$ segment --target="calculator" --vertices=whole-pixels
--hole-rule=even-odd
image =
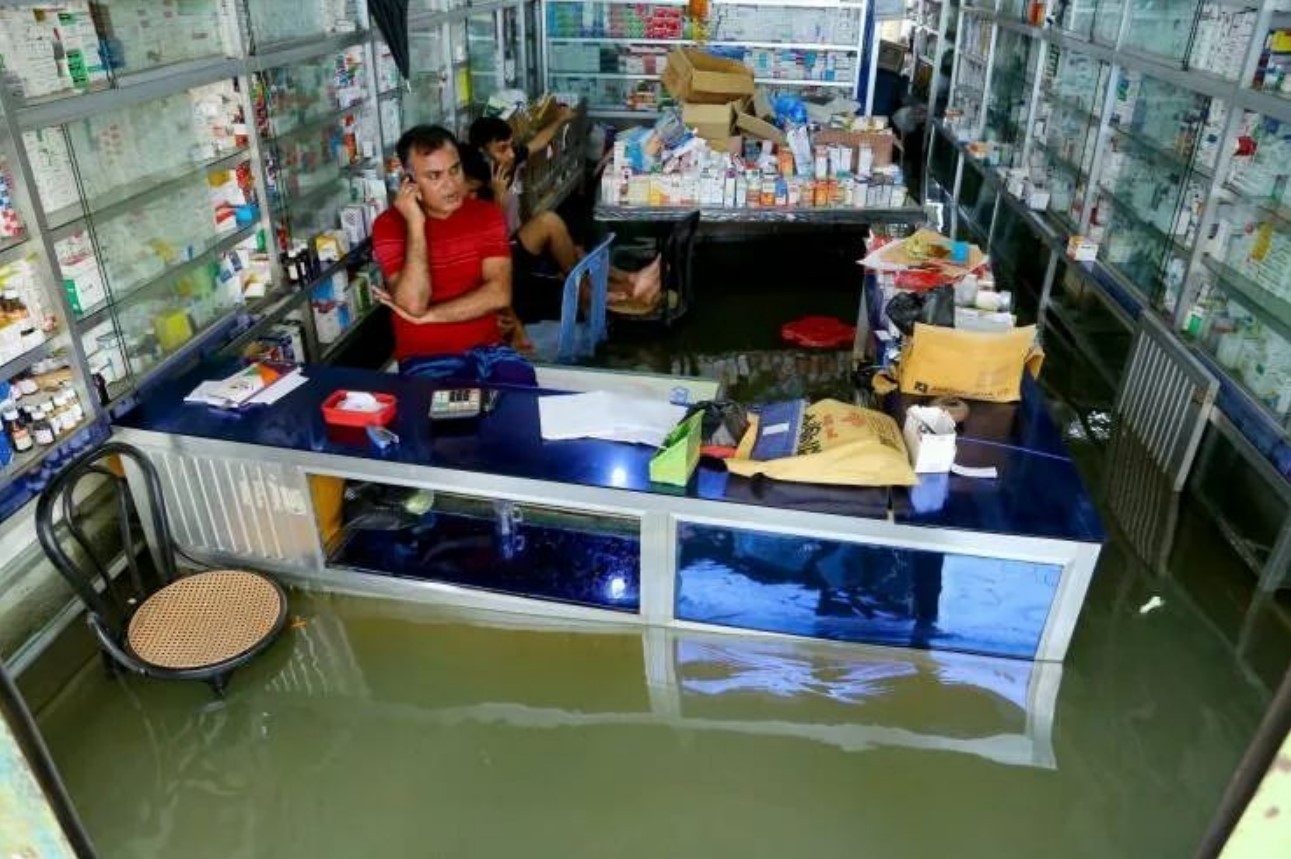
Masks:
[[[454,420],[476,418],[486,409],[486,401],[483,392],[478,388],[436,390],[432,393],[429,414],[430,420]]]

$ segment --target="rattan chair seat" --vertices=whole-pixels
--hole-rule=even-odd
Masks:
[[[284,610],[281,592],[271,581],[255,573],[231,570],[218,570],[197,573],[178,579],[149,596],[132,617],[128,625],[127,641],[134,654],[147,663],[169,669],[193,669],[220,664],[244,654],[263,642],[275,632]]]

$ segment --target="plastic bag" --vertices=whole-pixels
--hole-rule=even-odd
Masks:
[[[950,286],[943,286],[920,292],[900,292],[890,300],[886,308],[886,314],[888,318],[904,336],[913,336],[915,323],[920,323],[942,327],[954,327],[954,289]]]
[[[806,125],[810,119],[805,105],[799,97],[792,95],[780,95],[774,100],[773,107],[777,125],[784,128],[791,124],[796,125]]]
[[[759,474],[778,480],[826,485],[872,486],[908,486],[916,483],[916,476],[910,465],[900,429],[889,415],[830,399],[809,405],[805,411],[795,455],[759,462],[750,458],[758,433],[757,417],[753,416],[733,458],[726,460],[728,471],[747,478]]]

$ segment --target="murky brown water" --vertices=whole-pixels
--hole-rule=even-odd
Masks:
[[[295,592],[292,610],[304,620],[262,659],[235,677],[228,704],[214,709],[203,685],[108,679],[95,662],[40,715],[41,725],[93,838],[105,857],[340,857],[344,856],[525,857],[1002,857],[1184,857],[1200,833],[1259,715],[1265,694],[1236,670],[1230,649],[1182,603],[1140,616],[1138,608],[1157,589],[1112,549],[1107,552],[1067,667],[1039,670],[1025,663],[890,650],[653,633],[525,628],[518,618],[459,615],[423,605]]]

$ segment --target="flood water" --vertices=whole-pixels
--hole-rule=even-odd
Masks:
[[[1067,660],[1063,666],[906,650],[618,630],[526,627],[520,618],[456,613],[415,603],[293,591],[293,624],[270,652],[234,677],[228,702],[215,708],[204,685],[108,678],[94,661],[38,713],[39,722],[92,838],[107,859],[270,857],[596,857],[984,857],[1188,857],[1195,846],[1286,665],[1288,633],[1282,609],[1251,602],[1251,578],[1204,518],[1186,504],[1165,567],[1149,570],[1115,537],[1105,548]],[[749,349],[775,345],[772,333],[758,346],[719,344],[707,371],[756,377]],[[1072,439],[1096,495],[1105,470],[1097,445]],[[1055,350],[1045,371],[1054,380],[1073,376]],[[675,355],[656,345],[650,353],[665,371]],[[773,312],[810,312],[795,297]]]

